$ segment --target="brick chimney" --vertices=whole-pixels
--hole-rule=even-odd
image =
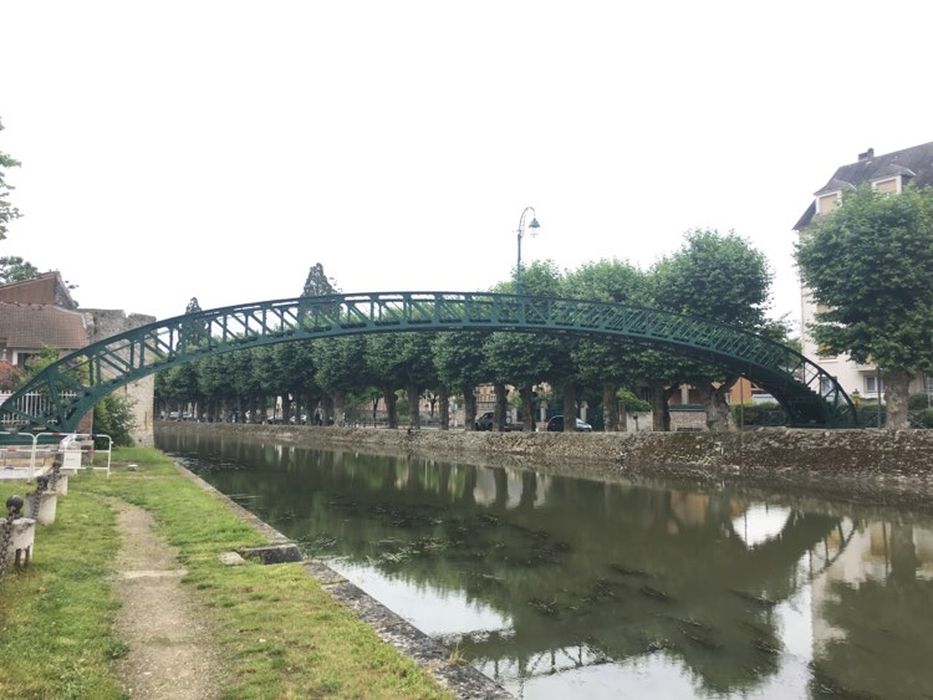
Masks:
[[[868,160],[874,157],[874,148],[868,148],[865,152],[858,154],[858,161]]]

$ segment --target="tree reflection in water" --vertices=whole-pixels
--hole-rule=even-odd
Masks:
[[[917,579],[921,565],[914,542],[915,524],[890,525],[884,539],[888,570],[881,578],[852,573],[881,522],[772,494],[750,494],[738,488],[666,488],[547,475],[540,472],[316,450],[226,439],[222,444],[202,437],[195,446],[173,441],[159,445],[174,453],[188,454],[197,469],[226,494],[248,494],[246,506],[315,553],[374,568],[384,576],[495,611],[509,626],[501,630],[464,629],[447,639],[480,668],[519,689],[533,676],[603,664],[644,674],[646,659],[661,659],[693,684],[696,693],[743,694],[763,688],[794,663],[807,671],[806,692],[915,697],[933,694],[930,669],[922,661],[933,653],[926,628],[933,602],[930,581]],[[809,634],[809,648],[788,649],[789,639]],[[443,603],[415,615],[444,615]]]

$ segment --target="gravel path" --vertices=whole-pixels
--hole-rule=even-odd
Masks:
[[[175,551],[154,533],[154,520],[147,511],[122,501],[112,500],[122,538],[121,549],[116,561],[117,577],[114,589],[123,606],[117,620],[118,635],[129,647],[129,652],[116,666],[126,692],[131,698],[187,700],[215,698],[221,695],[222,659],[197,603],[180,581],[186,571],[179,567]]]

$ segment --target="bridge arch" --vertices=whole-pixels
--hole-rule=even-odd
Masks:
[[[163,369],[209,355],[275,343],[369,333],[459,331],[506,331],[574,335],[627,341],[712,363],[748,378],[771,393],[784,408],[792,425],[803,427],[855,427],[857,418],[851,401],[833,377],[795,350],[754,334],[710,320],[621,303],[476,292],[375,292],[265,301],[205,310],[156,322],[107,338],[74,352],[42,370],[0,406],[0,418],[15,420],[24,429],[73,430],[83,414],[114,389]],[[50,398],[51,407],[40,412],[30,408],[25,396],[36,391]]]

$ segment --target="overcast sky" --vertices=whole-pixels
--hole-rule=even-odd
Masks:
[[[775,275],[773,315],[800,316],[791,227],[835,169],[871,145],[879,155],[933,140],[928,53],[933,12],[927,2],[504,2],[45,2],[0,0],[2,150],[23,162],[6,175],[23,218],[13,223],[0,254],[21,256],[79,285],[74,295],[84,307],[122,308],[163,318],[183,312],[191,295],[205,308],[298,295],[315,261],[346,291],[485,289],[508,277],[516,259],[516,228],[524,206],[537,208],[540,236],[523,240],[523,261],[552,258],[562,269],[613,256],[645,267],[679,247],[684,231],[697,227],[736,230],[767,255]]]

